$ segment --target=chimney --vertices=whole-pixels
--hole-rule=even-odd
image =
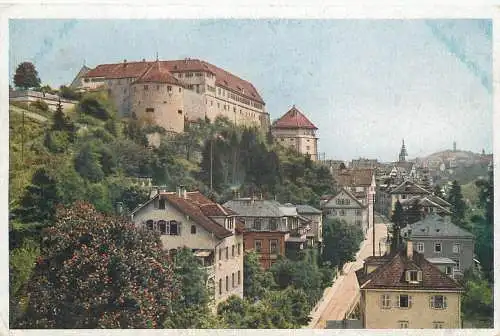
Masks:
[[[407,257],[408,259],[412,259],[413,255],[413,245],[411,240],[408,240],[407,243]]]
[[[143,57],[142,62],[145,62],[147,60],[144,58]]]
[[[123,62],[124,63],[123,65],[125,68],[127,64],[127,60],[125,58]]]

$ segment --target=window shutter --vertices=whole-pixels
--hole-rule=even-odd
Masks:
[[[422,280],[422,271],[418,271],[417,274],[417,281],[421,282]]]
[[[429,303],[431,308],[435,307],[434,306],[434,296],[430,296],[430,300]]]
[[[394,307],[398,307],[399,309],[400,305],[400,295],[397,295],[396,297],[397,299],[395,303],[394,301]]]
[[[443,308],[445,308],[446,310],[447,306],[447,300],[446,296],[443,296]]]
[[[412,296],[408,296],[408,308],[411,308],[412,306]]]
[[[405,276],[406,282],[409,282],[410,280],[410,272],[409,271],[405,271]]]

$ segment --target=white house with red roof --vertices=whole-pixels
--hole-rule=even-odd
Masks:
[[[235,212],[212,201],[198,191],[187,192],[182,186],[175,193],[159,189],[154,192],[146,203],[133,210],[131,214],[131,219],[136,226],[155,231],[159,233],[163,248],[173,254],[179,249],[185,247],[190,248],[199,259],[201,267],[206,269],[208,276],[207,285],[213,294],[215,305],[232,295],[243,296],[243,233],[237,227],[237,217]]]
[[[178,120],[195,120],[206,117],[213,121],[217,116],[224,116],[236,124],[251,125],[257,126],[267,130],[269,126],[269,115],[265,110],[265,103],[255,87],[249,82],[229,72],[202,60],[192,59],[183,60],[126,62],[99,65],[93,69],[88,70],[82,77],[80,89],[94,90],[107,89],[117,108],[120,116],[130,117],[133,113],[137,116],[153,122],[173,132],[183,132],[184,125]]]
[[[317,145],[318,139],[316,136],[317,127],[300,111],[294,105],[290,110],[272,124],[271,131],[275,142],[279,143],[286,147],[294,149],[301,154],[310,156],[313,161],[317,160],[318,156]]]

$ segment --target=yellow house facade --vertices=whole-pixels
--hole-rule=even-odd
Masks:
[[[376,329],[384,328],[391,329],[448,329],[461,328],[461,310],[460,301],[463,289],[454,279],[426,260],[422,254],[415,252],[411,241],[409,241],[405,249],[385,256],[373,256],[366,259],[363,268],[356,272],[360,289],[360,309],[363,328]]]

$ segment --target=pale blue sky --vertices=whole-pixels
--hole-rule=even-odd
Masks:
[[[282,115],[294,104],[318,126],[320,139],[319,150],[326,153],[326,158],[348,160],[359,156],[389,161],[396,160],[403,137],[411,158],[450,148],[455,139],[458,149],[492,152],[492,41],[491,20],[271,20],[10,20],[10,79],[18,63],[27,60],[34,62],[44,83],[54,86],[69,83],[85,61],[88,66],[127,60],[154,59],[157,51],[161,59],[200,58],[225,69],[253,83],[259,91],[273,120]]]

